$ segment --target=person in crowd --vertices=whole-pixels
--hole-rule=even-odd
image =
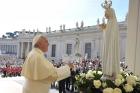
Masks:
[[[49,90],[51,83],[57,80],[61,80],[70,76],[70,69],[74,67],[73,64],[69,63],[66,65],[59,68],[54,67],[52,63],[47,60],[44,55],[48,50],[48,44],[49,46],[48,40],[46,36],[39,34],[41,35],[36,35],[33,39],[32,46],[33,44],[33,49],[31,50],[27,56],[23,65],[21,75],[23,75],[25,78],[25,82],[23,88],[23,93],[49,93]]]
[[[73,93],[75,89],[74,84],[76,80],[75,79],[76,72],[72,69],[71,70],[71,78],[70,76],[71,84],[71,90],[69,90]]]
[[[66,89],[68,91],[70,91],[70,77],[69,77],[65,79]]]
[[[66,89],[65,91],[66,87],[66,79],[68,78],[61,80],[58,82],[59,89],[59,93],[66,93]],[[61,63],[58,68],[62,66],[62,63]]]
[[[60,80],[59,83],[59,93],[66,93],[66,89],[65,91],[66,88],[65,87],[66,79],[62,79],[64,80]]]

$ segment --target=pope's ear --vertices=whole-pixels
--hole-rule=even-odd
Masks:
[[[43,43],[43,39],[41,38],[40,38],[37,43],[39,45]]]
[[[41,43],[39,40],[35,45],[35,47],[40,47]]]

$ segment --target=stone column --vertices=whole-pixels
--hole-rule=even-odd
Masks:
[[[2,45],[2,51],[5,50],[5,45]]]
[[[24,53],[23,48],[23,43],[25,42],[21,42],[21,53],[20,51],[21,56],[19,57],[23,58],[23,51]]]
[[[94,50],[97,50],[93,52],[95,52],[94,58],[97,57],[101,56],[100,55],[100,49],[101,51],[100,44],[100,37],[96,38],[96,42],[95,40],[96,44],[95,42],[96,49]]]
[[[1,53],[2,47],[1,46],[3,45],[0,45],[0,55]]]
[[[25,43],[27,44],[27,47],[25,56],[27,56],[28,52],[29,54],[30,42]]]
[[[140,52],[140,41],[139,43],[140,37],[140,0],[129,0],[129,7],[128,22],[128,27],[127,38],[126,45],[127,43],[126,48],[126,62],[128,66],[129,69],[136,75],[140,76],[140,56],[139,58]]]
[[[80,45],[81,47],[80,48],[82,57],[83,56],[85,56],[84,45],[84,40],[81,39]],[[73,52],[74,54],[74,49],[75,41],[73,41],[73,46],[72,50],[73,48]]]
[[[10,54],[12,51],[12,45],[9,45],[10,49],[9,50]]]
[[[9,45],[6,45],[7,54],[9,51]]]
[[[57,53],[59,59],[60,58],[61,59],[63,57],[64,53],[63,49],[64,49],[62,41],[63,36],[62,38],[59,38],[58,43],[58,48],[57,46],[58,49],[56,53]],[[49,53],[50,55],[47,56],[51,56],[51,53],[53,51],[49,51]],[[52,46],[51,45],[50,50],[52,50]]]
[[[13,53],[15,53],[15,45],[13,45]]]
[[[5,43],[4,48],[5,49],[4,52],[7,52],[7,45]]]
[[[5,47],[5,52],[9,51],[6,49],[8,49],[6,44]]]
[[[101,43],[102,45],[101,40],[101,35],[99,35],[99,49],[98,47],[99,51],[98,49],[98,55],[97,55],[100,59],[101,57],[101,53],[102,47]],[[100,34],[101,34],[101,33],[100,32]]]
[[[11,45],[11,51],[10,51],[13,55],[14,45]]]
[[[92,45],[93,49],[92,51],[93,53],[92,59],[93,58],[94,58],[98,56],[99,56],[99,52],[100,46],[99,48],[100,44],[99,46],[100,41],[99,40],[101,39],[97,38],[92,41],[93,45],[92,43],[93,47]]]
[[[4,45],[2,45],[1,50],[2,52],[4,49]]]
[[[62,51],[61,53],[62,47],[62,42],[61,37],[58,42],[58,46],[57,49],[58,47],[56,54],[57,52],[58,58],[62,58]]]
[[[30,47],[29,51],[33,50],[32,49],[32,42],[30,42]]]
[[[17,53],[16,48],[17,50],[17,45],[14,45],[14,53]]]
[[[20,41],[17,45],[17,58],[18,58],[22,57],[20,55]]]
[[[96,56],[97,53],[94,52],[96,52],[95,49],[96,51],[95,46],[96,46],[95,43],[96,45],[95,41],[97,41],[95,39],[91,41],[91,52],[92,50],[91,54],[91,58],[97,57]]]

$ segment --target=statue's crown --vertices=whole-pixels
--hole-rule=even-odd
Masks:
[[[110,0],[106,1],[108,0],[106,0],[100,5],[105,9],[110,8],[112,5],[112,1]]]

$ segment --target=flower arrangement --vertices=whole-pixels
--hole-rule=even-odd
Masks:
[[[119,74],[118,74],[115,79],[116,80],[106,79],[101,78],[103,77],[103,73],[102,72],[98,70],[95,71],[91,70],[87,71],[89,72],[84,73],[80,73],[80,74],[75,76],[76,81],[75,83],[79,90],[79,91],[83,91],[83,93],[140,93],[140,82],[139,78],[131,73],[127,73],[123,71]]]

